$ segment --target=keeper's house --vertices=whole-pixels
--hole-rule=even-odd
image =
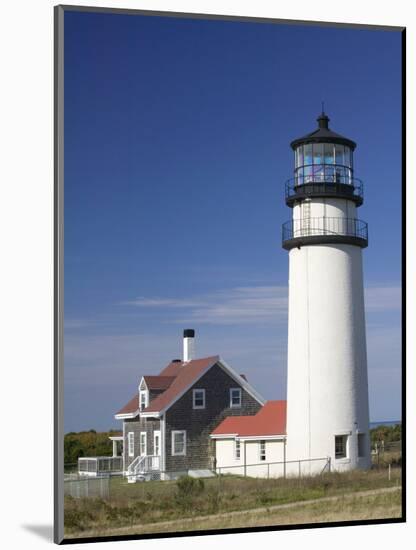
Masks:
[[[184,360],[174,360],[156,376],[152,375],[142,375],[134,396],[122,409],[115,414],[115,418],[123,421],[123,471],[130,482],[145,479],[171,479],[186,474],[195,476],[212,475],[212,471],[215,467],[215,440],[210,436],[226,417],[255,416],[262,408],[264,400],[247,381],[244,376],[237,373],[222,359],[218,356],[194,359],[194,331],[187,328],[184,332]]]
[[[216,464],[217,473],[224,474],[228,473],[258,477],[280,477],[286,475],[286,401],[269,401],[253,416],[236,416],[225,418],[213,431],[210,437],[215,442]]]

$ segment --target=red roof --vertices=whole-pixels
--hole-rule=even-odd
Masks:
[[[149,390],[166,390],[171,384],[175,378],[174,376],[147,376],[147,375],[143,377],[145,381],[146,385]]]
[[[122,414],[126,414],[135,413],[139,408],[139,397],[137,393],[125,406],[116,413],[116,415]]]
[[[231,416],[224,419],[215,429],[211,435],[215,436],[232,434],[241,437],[282,435],[286,434],[286,401],[280,400],[276,401],[268,401],[255,416]]]
[[[177,375],[167,390],[153,400],[143,412],[157,412],[163,410],[194,382],[193,381],[207,369],[215,364],[219,359],[219,355],[205,358],[193,360],[186,363],[174,363],[173,365],[177,364],[181,365]],[[172,365],[172,362],[165,370],[166,371]]]
[[[181,368],[184,364],[182,361],[174,361],[170,363],[160,372],[159,376],[171,376],[176,377],[179,372]]]
[[[151,401],[149,405],[143,412],[158,412],[164,409],[168,406],[184,391],[206,370],[213,365],[219,360],[219,355],[205,358],[192,360],[186,363],[180,362],[172,362],[157,376],[144,376],[147,385],[149,389],[161,389],[165,391]],[[133,414],[138,413],[139,409],[139,397],[137,393],[116,415]]]

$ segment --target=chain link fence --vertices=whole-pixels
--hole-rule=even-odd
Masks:
[[[236,466],[218,467],[212,470],[196,471],[150,471],[146,473],[126,475],[121,472],[102,472],[94,476],[82,475],[78,472],[78,464],[66,464],[64,478],[64,494],[74,498],[95,497],[106,499],[113,499],[123,498],[128,495],[145,499],[152,495],[152,498],[169,498],[175,495],[177,488],[176,481],[183,476],[188,476],[196,478],[201,477],[207,487],[220,492],[233,490],[240,485],[258,488],[259,492],[279,482],[279,480],[306,482],[310,479],[316,479],[333,471],[330,458],[320,458],[319,459],[277,462],[264,462]],[[372,449],[372,469],[378,471],[390,481],[401,483],[401,441],[377,446]]]

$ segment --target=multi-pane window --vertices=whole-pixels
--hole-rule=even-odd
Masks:
[[[129,432],[128,435],[128,453],[129,457],[133,457],[134,455],[134,434],[133,432]]]
[[[260,461],[265,461],[266,459],[266,442],[263,440],[261,440],[259,444],[260,447],[259,454]]]
[[[186,431],[182,430],[181,431],[177,430],[177,431],[173,430],[175,431],[172,431],[172,455],[186,455]]]
[[[338,183],[347,184],[351,183],[352,173],[352,152],[350,148],[344,145],[331,143],[315,143],[301,145],[296,148],[295,155],[295,185],[301,185],[309,183]]]
[[[347,456],[347,440],[348,436],[346,435],[338,435],[336,436],[335,437],[335,458],[337,459],[346,458]]]
[[[141,411],[145,409],[147,406],[148,405],[147,400],[147,396],[148,394],[146,390],[141,390],[139,394],[140,408]]]
[[[362,433],[359,433],[358,436],[358,457],[364,457],[366,454],[366,434]]]
[[[146,432],[140,432],[140,454],[141,456],[145,456],[147,453],[147,443]]]
[[[230,407],[234,408],[238,408],[241,407],[241,388],[231,388],[230,391]]]
[[[205,408],[205,389],[194,389],[193,392],[193,408],[196,409],[201,409]]]
[[[241,456],[241,444],[240,440],[235,440],[235,445],[234,449],[235,453],[234,452],[236,461],[237,460],[240,460]]]
[[[154,434],[154,445],[153,454],[157,456],[161,455],[160,454],[160,431],[155,431]]]

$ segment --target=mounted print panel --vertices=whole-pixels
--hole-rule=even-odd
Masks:
[[[56,168],[56,213],[55,542],[69,543],[266,530],[404,521],[402,434],[402,193],[404,28],[350,25],[60,6],[55,8]]]

